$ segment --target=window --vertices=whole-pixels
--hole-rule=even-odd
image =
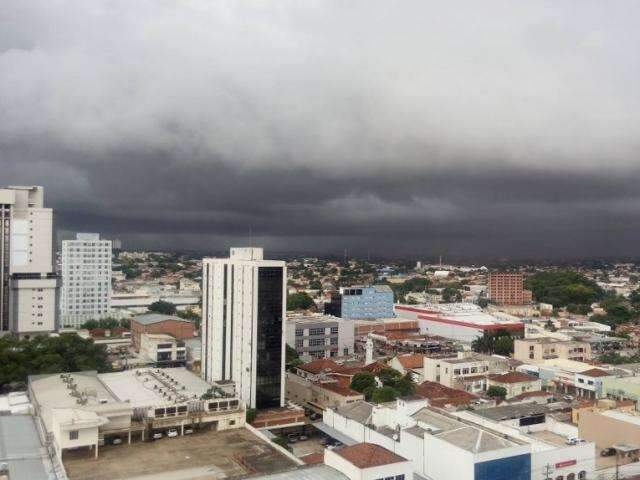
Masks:
[[[323,328],[312,328],[310,329],[309,330],[309,335],[324,335],[325,333],[325,329]]]
[[[395,476],[395,480],[405,480],[405,475],[403,474],[399,475],[397,475]]]
[[[297,336],[303,336],[304,331],[302,330],[304,329],[296,329],[295,334]]]
[[[566,479],[569,480],[575,480],[575,474],[573,473],[571,473],[566,476]]]
[[[295,342],[296,349],[297,348],[302,348],[303,346],[303,340],[301,339],[297,339]]]
[[[586,480],[587,476],[586,475],[586,471],[583,470],[578,473],[578,479],[581,480]]]
[[[72,430],[70,431],[69,432],[69,440],[76,440],[79,438],[79,434],[78,430]]]
[[[557,476],[555,480],[564,480],[564,477],[562,475],[558,475],[560,476]]]
[[[331,334],[338,334],[338,327],[331,327]]]

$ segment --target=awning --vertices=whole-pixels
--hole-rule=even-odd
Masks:
[[[332,427],[328,425],[323,422],[318,422],[311,424],[316,428],[334,439],[339,441],[348,446],[354,445],[360,443],[361,443],[342,433]]]

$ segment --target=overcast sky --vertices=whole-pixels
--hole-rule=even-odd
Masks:
[[[63,232],[95,231],[125,240],[125,246],[214,250],[248,243],[251,230],[254,242],[277,251],[342,252],[390,256],[531,257],[546,258],[640,254],[640,2],[634,0],[516,1],[405,1],[77,0],[0,0],[0,184],[44,184],[47,203],[55,209],[57,227]]]

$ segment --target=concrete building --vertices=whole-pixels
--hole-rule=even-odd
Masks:
[[[563,341],[547,337],[533,338],[516,339],[514,342],[514,353],[513,357],[517,360],[528,363],[537,363],[545,360],[557,358],[580,362],[591,360],[591,347],[589,343],[575,340]]]
[[[324,453],[324,463],[345,475],[350,480],[376,480],[380,479],[409,480],[413,479],[413,469],[410,461],[381,446],[370,443],[361,443],[347,446],[332,450],[327,449]]]
[[[608,410],[600,412],[582,411],[579,417],[578,429],[580,438],[593,442],[600,448],[608,448],[620,444],[625,444],[636,448],[636,456],[640,450],[640,415],[635,412],[626,412],[615,410]]]
[[[347,384],[329,376],[324,376],[315,380],[298,374],[294,372],[286,372],[286,400],[320,413],[327,408],[335,408],[364,399],[364,395],[351,389]]]
[[[461,356],[453,358],[440,358],[424,357],[424,366],[423,373],[425,381],[435,382],[450,388],[460,389],[475,394],[483,392],[487,389],[487,376],[490,372],[489,362],[483,357],[474,355],[467,357]]]
[[[60,317],[62,326],[78,327],[88,320],[98,320],[106,317],[110,314],[112,262],[112,246],[110,240],[100,240],[99,234],[91,233],[78,233],[75,240],[62,240],[61,260],[62,288],[60,306]]]
[[[27,415],[0,415],[0,480],[18,480],[22,479],[35,480],[50,480],[55,477],[51,467],[51,463],[41,442],[33,416]]]
[[[29,377],[29,394],[34,406],[35,413],[52,444],[57,457],[62,460],[66,449],[86,448],[97,458],[100,445],[118,438],[127,442],[149,439],[151,434],[164,432],[170,428],[175,428],[183,435],[186,428],[224,430],[244,426],[245,408],[233,391],[233,384],[209,384],[183,368],[162,369],[146,368],[113,373],[77,372],[69,374],[48,374]]]
[[[337,317],[319,314],[309,315],[288,314],[287,319],[287,326],[286,331],[287,343],[290,347],[295,348],[303,361],[310,361],[314,359],[353,355],[354,351],[354,322]]]
[[[398,355],[392,358],[388,363],[390,367],[398,371],[403,375],[410,374],[413,381],[418,384],[422,383],[424,380],[424,359],[426,358],[424,354],[404,354],[402,355]]]
[[[510,399],[526,392],[537,392],[541,391],[542,383],[538,377],[519,372],[509,372],[502,374],[492,374],[488,376],[487,388],[494,386],[503,388],[507,391],[505,399]]]
[[[262,248],[232,248],[229,258],[203,258],[202,299],[202,377],[208,381],[219,380],[231,380],[235,382],[241,399],[254,408],[268,408],[284,406],[285,389],[286,303],[286,266],[284,261],[264,260]]]
[[[52,209],[44,207],[44,195],[42,187],[34,186],[25,187],[13,186],[0,190],[0,260],[0,333],[9,331],[20,334],[52,332],[58,325],[59,279],[53,269],[52,244],[52,233],[53,213]]]
[[[149,314],[139,315],[131,318],[130,323],[132,342],[133,346],[136,351],[140,351],[142,341],[141,336],[144,334],[167,334],[180,341],[187,340],[194,337],[195,327],[192,321],[175,316],[156,313],[147,313]]]
[[[522,336],[524,331],[524,324],[518,319],[509,315],[498,313],[490,314],[482,311],[479,306],[468,303],[456,303],[452,304],[429,304],[420,306],[408,305],[395,305],[395,312],[399,317],[419,321],[420,334],[433,335],[469,343],[486,333],[491,333],[500,330],[505,330],[516,336]]]
[[[524,305],[532,302],[532,292],[528,290],[524,289],[524,277],[522,273],[499,272],[492,272],[489,274],[488,287],[489,299],[494,303],[501,305]]]
[[[143,333],[140,338],[140,356],[152,363],[156,364],[159,366],[180,364],[184,365],[187,359],[186,345],[184,340],[178,340],[171,335],[160,333],[161,334]]]
[[[325,313],[338,317],[348,319],[383,318],[389,318],[395,316],[393,308],[394,303],[393,292],[388,285],[376,285],[372,286],[341,287],[339,292],[333,295],[330,303],[325,304]]]

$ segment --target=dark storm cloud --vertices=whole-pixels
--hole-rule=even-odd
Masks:
[[[346,248],[392,255],[531,256],[633,255],[640,238],[640,114],[639,5],[635,2],[456,2],[348,2],[129,1],[5,0],[0,18],[0,182],[44,184],[61,231],[95,230],[149,247],[222,248],[252,235],[271,249],[337,251]]]

